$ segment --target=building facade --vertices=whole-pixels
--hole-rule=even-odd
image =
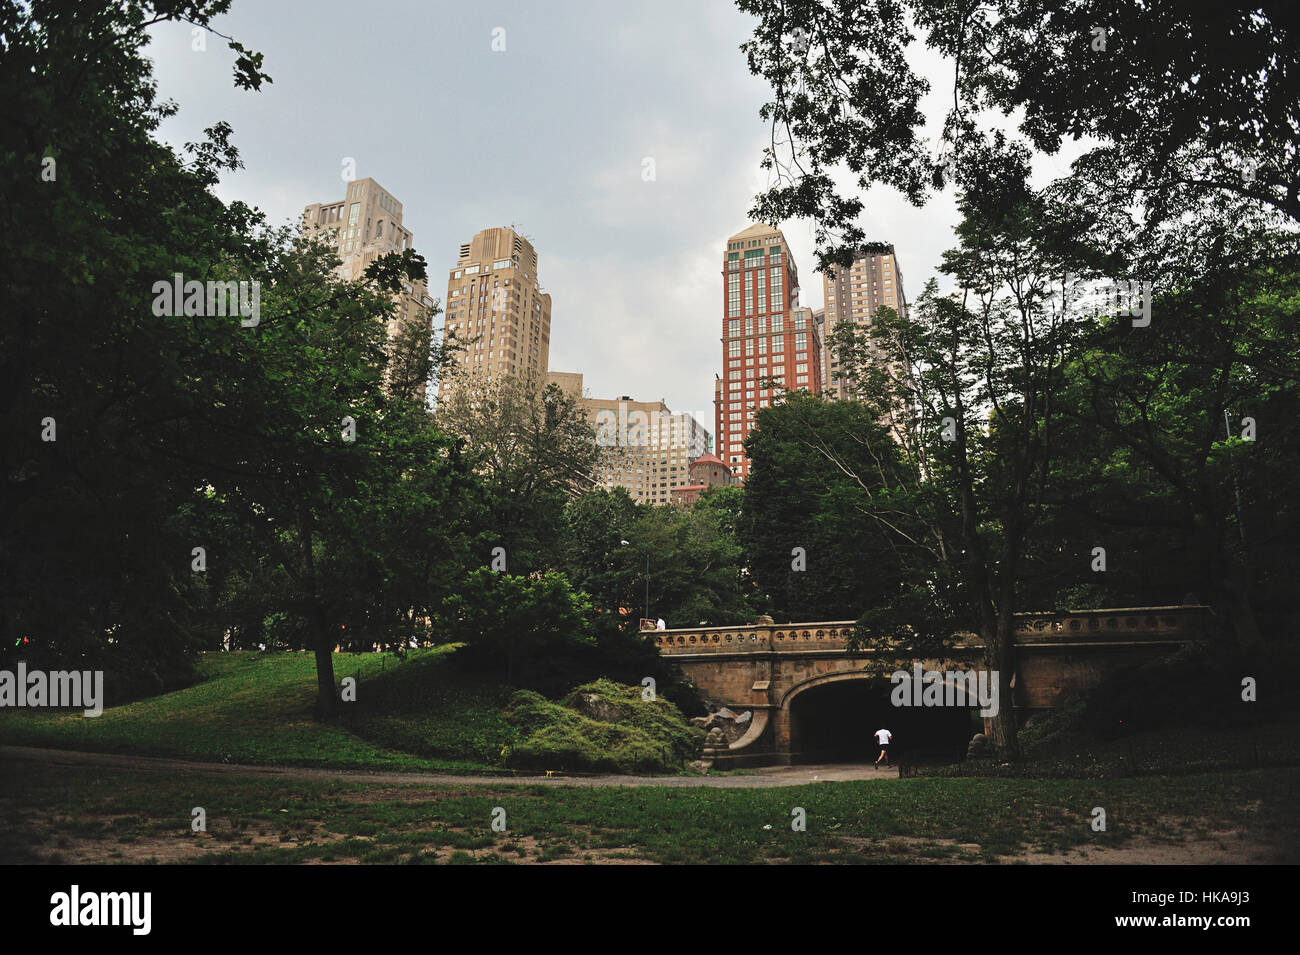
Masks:
[[[305,208],[301,227],[303,233],[318,236],[334,247],[341,261],[338,273],[346,281],[359,281],[372,262],[382,255],[413,248],[413,235],[402,223],[402,204],[371,177],[349,182],[344,199],[323,203],[312,203]],[[425,309],[431,324],[433,303],[424,281],[404,282],[402,291],[395,296],[395,311],[386,324],[390,340],[409,319],[414,321]]]
[[[672,503],[687,506],[693,505],[699,498],[700,494],[709,487],[726,486],[733,483],[731,470],[722,460],[712,453],[706,453],[693,461],[689,466],[690,479],[691,483],[672,489],[671,496]]]
[[[907,318],[907,304],[903,287],[903,278],[892,243],[863,250],[848,268],[830,268],[823,275],[824,306],[822,359],[826,374],[825,393],[841,400],[847,397],[848,382],[827,340],[839,322],[851,321],[860,325],[868,323],[879,307],[886,306],[892,308],[903,318]]]
[[[469,374],[487,374],[545,381],[548,367],[551,317],[551,295],[542,291],[538,270],[538,254],[530,241],[511,227],[486,228],[460,246],[458,262],[449,272],[444,323],[444,340],[464,343],[459,358],[460,371]]]
[[[684,413],[673,414],[664,401],[639,402],[626,395],[615,399],[600,399],[583,396],[583,376],[579,373],[550,371],[546,380],[579,399],[593,428],[594,440],[609,452],[594,475],[596,484],[607,488],[624,487],[638,503],[670,504],[674,488],[691,483],[690,468],[692,462],[707,454],[710,436],[692,415]]]
[[[810,310],[798,308],[798,271],[780,229],[757,223],[728,239],[722,261],[722,373],[715,382],[715,419],[717,455],[731,470],[736,481],[743,483],[751,468],[742,446],[760,408],[767,407],[787,389],[820,392],[822,359],[820,339]]]

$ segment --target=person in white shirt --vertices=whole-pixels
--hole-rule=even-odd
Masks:
[[[890,765],[889,758],[889,748],[892,737],[892,733],[886,729],[881,728],[874,734],[880,747],[880,753],[876,760],[874,765],[879,766],[882,759],[887,767]]]
[[[656,630],[661,631],[666,630],[666,624],[663,618],[658,618],[656,625]]]

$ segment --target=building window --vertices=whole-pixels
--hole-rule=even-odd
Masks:
[[[728,329],[727,333],[729,337],[735,337],[739,335],[740,331],[740,323],[739,319],[732,319],[727,322]]]
[[[733,273],[728,275],[728,316],[738,316],[740,313],[740,293],[739,289],[740,273]]]
[[[734,357],[739,356],[740,352],[740,339],[733,339],[728,342],[728,357]]]

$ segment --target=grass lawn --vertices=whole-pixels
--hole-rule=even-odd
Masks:
[[[1297,861],[1298,827],[1294,793],[1300,785],[1300,769],[1267,769],[1243,773],[1116,780],[934,779],[833,783],[776,789],[577,788],[495,784],[474,790],[407,786],[368,788],[354,782],[247,778],[201,773],[189,775],[24,764],[23,772],[0,776],[0,861],[261,863],[342,862],[462,863],[651,861],[664,863],[859,862],[1014,861],[1030,850],[1054,854],[1081,847],[1122,848],[1137,841],[1164,846],[1242,842],[1276,848],[1274,861]],[[200,805],[207,811],[207,832],[191,832],[191,810]],[[1093,832],[1089,822],[1094,806],[1107,809],[1107,831]],[[791,829],[792,811],[799,806],[806,813],[806,831]],[[505,811],[506,831],[492,831],[491,818],[498,806]]]
[[[311,653],[209,652],[200,657],[201,682],[188,688],[105,710],[99,718],[85,718],[78,712],[16,709],[0,711],[0,741],[5,743],[239,763],[426,771],[493,772],[501,747],[513,739],[513,730],[499,718],[505,688],[464,676],[449,665],[450,646],[411,652],[404,663],[380,654],[340,654],[335,657],[336,683],[348,676],[360,676],[356,704],[341,703],[343,716],[336,725],[321,725],[310,719],[316,690],[314,657]]]

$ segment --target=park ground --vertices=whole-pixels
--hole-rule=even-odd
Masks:
[[[887,863],[1031,862],[1086,863],[1292,863],[1300,861],[1300,767],[1294,757],[1295,726],[1270,727],[1239,738],[1143,737],[974,777],[943,775],[903,779],[867,765],[799,766],[702,777],[558,776],[550,779],[512,777],[493,759],[511,732],[499,716],[506,689],[427,668],[417,697],[400,685],[422,669],[369,655],[340,659],[339,676],[359,674],[362,691],[383,692],[395,705],[326,727],[311,721],[312,665],[307,654],[211,654],[203,662],[206,680],[183,690],[109,709],[97,720],[50,712],[8,712],[0,721],[0,863]],[[425,667],[442,668],[444,662],[435,650],[425,657]],[[1092,827],[1098,807],[1106,811],[1105,831]],[[194,809],[202,807],[205,828],[195,832]]]

